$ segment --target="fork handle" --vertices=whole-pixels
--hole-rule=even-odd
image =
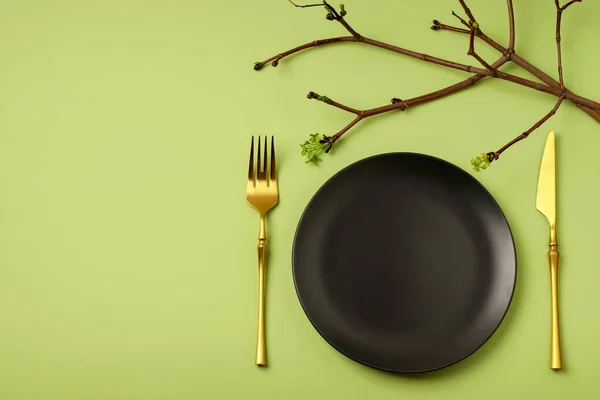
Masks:
[[[256,353],[256,357],[255,364],[259,366],[264,366],[267,364],[266,355],[265,324],[265,284],[266,262],[266,237],[259,238],[258,251],[258,278],[259,282],[258,295],[258,325]]]
[[[548,253],[550,268],[551,294],[552,307],[551,308],[551,369],[556,370],[562,369],[562,362],[560,341],[559,324],[558,299],[558,275],[559,257],[558,246],[554,244],[550,244],[550,250]]]

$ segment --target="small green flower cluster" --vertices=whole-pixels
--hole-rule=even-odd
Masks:
[[[471,164],[475,172],[480,172],[487,169],[491,166],[491,162],[489,154],[483,153],[481,155],[471,159]]]
[[[310,138],[301,145],[301,155],[307,158],[306,163],[316,164],[321,160],[319,156],[328,147],[328,143],[322,143],[318,133],[310,134]]]

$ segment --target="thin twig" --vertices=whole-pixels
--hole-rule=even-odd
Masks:
[[[468,22],[466,21],[456,13],[453,11],[452,10],[452,15],[456,17],[463,25],[469,28],[470,28],[470,26]]]
[[[288,0],[291,4],[298,8],[317,7],[324,7],[331,13],[332,17],[328,17],[328,19],[332,19],[337,21],[347,29],[354,37],[359,38],[362,36],[352,28],[343,18],[344,12],[340,15],[335,8],[328,4],[326,0],[323,0],[323,3],[318,3],[303,5],[296,4],[292,0]]]
[[[580,2],[582,2],[582,0],[572,0],[570,1],[560,8],[563,10],[563,11],[567,9],[567,8],[575,3]]]
[[[465,12],[469,18],[472,23],[473,23],[477,22],[474,16],[469,8],[466,4],[464,0],[459,0],[459,1]]]
[[[443,24],[436,20],[435,20],[433,25],[432,28],[434,30],[447,30],[462,33],[469,34],[470,30],[465,29],[456,27],[449,25]],[[435,23],[436,21],[437,23],[436,25]]]
[[[359,115],[360,115],[362,111],[357,109],[352,108],[344,105],[329,98],[324,96],[321,96],[317,93],[311,91],[307,96],[307,98],[312,99],[316,99],[324,102],[325,103],[335,107],[354,114]],[[321,100],[319,100],[323,97],[325,97]]]
[[[467,54],[472,56],[478,61],[486,68],[492,72],[495,73],[495,71],[482,57],[478,55],[474,48],[474,40],[476,32],[479,29],[477,24],[476,23],[472,23],[470,29],[470,34],[469,49],[467,53]]]
[[[325,1],[327,0],[323,0],[323,2],[334,15],[334,19],[340,23],[347,31],[355,37],[355,38],[360,39],[362,36],[347,23],[344,18],[345,12],[346,11],[342,11],[341,15],[332,7]]]
[[[340,16],[336,18],[336,22],[337,20],[341,25],[345,27],[348,32],[352,34],[355,38],[360,39],[363,37],[357,32],[346,22],[344,18]]]
[[[335,8],[329,5],[326,0],[323,0],[323,3],[326,8],[334,17],[334,19],[336,19],[341,18],[340,13],[339,15]]]
[[[486,68],[490,71],[490,72],[495,73],[495,70],[480,56],[475,52],[474,51],[471,55],[478,61]]]
[[[562,63],[561,40],[561,30],[562,10],[559,3],[559,0],[555,0],[555,4],[557,9],[556,30],[557,55],[560,88],[564,88],[564,84]]]
[[[471,25],[470,31],[469,46],[468,55],[473,55],[474,51],[474,42],[475,34],[475,30]]]
[[[291,0],[288,0],[290,3],[296,7],[300,8],[317,7],[324,7],[325,5],[326,4],[318,3],[314,4],[300,5],[295,3]]]
[[[329,139],[330,144],[332,145],[344,134],[355,125],[363,119],[366,117],[359,115],[341,130],[331,137]]]
[[[508,48],[512,50],[514,50],[515,42],[515,23],[514,14],[513,1],[511,0],[507,0],[508,13],[509,17],[509,29],[510,35],[509,40],[509,44]]]
[[[549,112],[537,122],[529,129],[505,145],[500,149],[494,153],[494,159],[497,160],[503,152],[512,146],[516,143],[526,138],[534,131],[538,128],[555,114],[566,97],[563,94],[558,100],[552,110]]]
[[[300,51],[314,47],[343,42],[355,42],[356,38],[352,36],[345,36],[341,37],[337,37],[313,41],[296,47],[282,53],[280,53],[265,60],[264,61],[255,63],[254,68],[257,71],[261,69],[270,62],[275,62],[275,66],[277,66],[279,61],[284,58]]]
[[[556,27],[557,56],[558,64],[559,81],[561,89],[564,89],[563,68],[562,62],[561,39],[561,29],[562,15],[563,11],[573,4],[582,1],[580,0],[573,0],[567,3],[561,8],[559,0],[555,0],[555,4],[557,12]]]

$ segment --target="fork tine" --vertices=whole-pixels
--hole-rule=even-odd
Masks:
[[[251,146],[249,163],[248,180],[250,182],[254,183],[255,174],[254,167],[254,137],[252,137],[251,140]]]
[[[263,162],[263,157],[261,155],[261,138],[259,135],[258,140],[257,154],[258,154],[256,166],[257,176],[257,184],[260,180],[261,181],[266,179],[266,171],[263,167],[264,161]],[[265,160],[267,156],[266,154],[266,147],[264,156]]]
[[[274,145],[274,136],[272,136],[271,139],[271,151],[270,172],[270,177],[271,181],[276,181],[277,176],[276,171],[276,161]]]
[[[268,156],[267,147],[268,143],[267,136],[265,136],[264,149],[263,169],[263,171],[266,179],[267,171],[267,164]]]

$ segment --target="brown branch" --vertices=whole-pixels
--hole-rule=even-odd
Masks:
[[[339,17],[335,19],[350,32],[355,38],[360,39],[362,36],[357,32],[345,21],[343,17]]]
[[[476,33],[479,29],[479,25],[477,23],[473,23],[470,27],[470,34],[469,49],[467,53],[468,55],[472,56],[478,61],[486,68],[495,74],[495,70],[474,50],[474,40]]]
[[[562,10],[559,3],[559,0],[555,0],[555,4],[557,9],[556,32],[557,53],[558,67],[559,79],[560,87],[564,89],[564,84],[562,63],[561,40],[561,30]]]
[[[465,29],[443,24],[436,20],[432,20],[434,25],[430,28],[433,30],[447,30],[456,32],[469,34],[470,30]]]
[[[328,142],[330,143],[330,147],[344,134],[355,125],[363,119],[366,117],[359,115],[354,119],[347,125],[341,130],[331,137],[328,138]]]
[[[474,42],[475,34],[475,30],[472,25],[470,28],[469,48],[469,49],[467,53],[469,55],[473,55],[474,53]]]
[[[428,62],[455,69],[494,77],[505,80],[540,91],[554,95],[558,97],[562,94],[562,90],[543,84],[492,69],[482,58],[475,57],[487,67],[484,69],[447,60],[406,49],[365,37],[359,36],[325,39],[329,42],[354,41],[364,43]],[[255,70],[260,70],[268,61],[273,61],[273,65],[277,66],[280,59],[288,55],[307,48],[314,47],[316,42],[318,45],[325,44],[321,41],[315,41],[295,48],[263,61],[255,64]],[[568,97],[571,101],[585,105],[592,108],[600,108],[600,104],[580,97],[572,98]],[[470,27],[471,31],[476,28],[475,33],[479,34],[480,30],[477,26]],[[341,21],[344,18],[339,17]]]
[[[509,44],[508,48],[514,51],[515,41],[515,23],[514,14],[513,1],[511,0],[507,0],[508,13],[509,17],[509,29],[510,35],[509,40]]]
[[[307,96],[307,98],[311,99],[315,99],[323,102],[330,105],[348,112],[358,115],[360,115],[362,111],[360,110],[349,107],[335,101],[325,96],[321,96],[317,93],[311,91]]]
[[[265,60],[264,61],[255,63],[254,70],[261,70],[264,66],[270,62],[273,62],[273,66],[276,67],[279,61],[284,58],[300,51],[314,47],[343,42],[357,42],[356,38],[352,36],[345,36],[341,37],[337,37],[313,41],[296,47],[282,53],[280,53]]]
[[[466,4],[464,0],[459,0],[460,3],[470,20],[470,22],[474,23],[477,22],[474,16],[469,8]]]
[[[335,8],[329,5],[326,0],[323,0],[323,3],[326,9],[333,14],[334,18],[341,18],[340,13],[339,15]]]
[[[463,20],[455,13],[453,13],[462,23],[467,25],[470,29],[466,30],[442,24],[438,21],[434,19],[434,30],[445,29],[470,35],[469,50],[467,54],[472,56],[485,66],[488,71],[484,72],[476,68],[455,63],[451,65],[439,63],[439,59],[432,57],[424,60],[453,68],[462,70],[473,71],[482,74],[487,74],[494,77],[529,87],[533,89],[554,95],[558,97],[562,95],[564,86],[557,88],[542,84],[510,74],[505,73],[492,69],[474,50],[474,36],[486,37],[481,31],[477,23],[470,24]],[[600,109],[600,103],[589,100],[579,96],[568,95],[567,98],[577,104],[593,108]],[[506,56],[512,57],[514,50],[510,48],[506,49],[495,42],[488,38],[491,46],[501,50]],[[408,54],[404,52],[400,52],[395,46],[387,45],[384,48],[414,57],[414,54]],[[514,43],[514,21],[511,30],[511,36]],[[512,15],[512,2],[508,0],[510,4],[508,13]],[[369,39],[364,41],[369,43]]]
[[[599,123],[600,123],[600,111],[598,111],[590,107],[579,104],[576,104],[576,106],[583,110],[585,112]],[[568,91],[567,94],[569,93]]]
[[[481,75],[490,76],[505,80],[556,96],[560,96],[562,92],[559,88],[554,88],[544,84],[536,82],[510,74],[498,71],[494,69],[484,69],[450,61],[413,51],[365,37],[363,37],[359,42],[391,51],[428,62],[468,72],[474,72]],[[594,104],[600,104],[584,98],[573,99],[574,102],[587,102],[590,107],[594,107]]]
[[[365,37],[340,37],[321,40],[319,40],[302,45],[275,56],[271,57],[264,61],[255,63],[254,70],[260,70],[267,63],[273,61],[273,65],[277,67],[279,60],[298,51],[325,44],[341,42],[359,42],[374,46],[428,62],[455,69],[461,70],[467,72],[476,73],[505,80],[540,91],[559,97],[562,93],[562,89],[557,88],[499,71],[491,69],[484,69],[447,60],[406,49]],[[593,108],[600,109],[600,104],[579,96],[572,96],[568,95],[567,98],[572,101]]]
[[[467,72],[472,72],[505,80],[559,97],[563,94],[564,88],[550,86],[496,70],[479,68],[435,57],[396,46],[365,37],[340,37],[311,42],[279,54],[264,61],[255,64],[255,70],[259,70],[268,62],[273,61],[273,65],[277,66],[280,59],[295,52],[320,45],[332,43],[353,41],[367,44],[428,62]],[[585,106],[596,110],[600,110],[600,103],[575,95],[571,93],[567,93],[567,99],[577,104]],[[494,47],[503,49],[502,47],[490,39],[490,41],[496,45]],[[478,29],[477,35],[485,36]],[[506,54],[507,49],[503,50]]]
[[[505,145],[493,154],[493,159],[498,160],[501,154],[506,150],[518,142],[522,140],[527,138],[530,134],[538,128],[555,114],[566,97],[563,94],[558,100],[553,109],[549,112],[537,122],[529,129],[518,136]]]
[[[484,69],[443,59],[425,54],[406,49],[393,45],[365,37],[363,37],[361,41],[363,43],[391,51],[424,61],[429,62],[454,69],[463,70],[461,71],[480,73],[486,75],[491,75],[492,73]]]
[[[493,76],[495,72],[447,60],[421,53],[416,52],[378,41],[368,38],[362,37],[359,39],[353,36],[340,37],[318,40],[301,45],[282,53],[280,53],[254,65],[254,70],[261,70],[267,63],[272,62],[273,66],[277,66],[280,60],[290,55],[306,49],[334,43],[347,42],[360,42],[388,50],[414,58],[444,66],[468,72],[472,72],[488,76]],[[556,91],[549,87],[545,88],[544,85],[508,74],[503,73],[497,76],[508,81],[512,79],[516,83],[531,87],[537,90],[545,91],[553,95]]]
[[[495,72],[491,66],[480,56],[475,52],[474,51],[469,55],[471,55],[485,67],[490,71],[493,72]]]
[[[560,89],[560,83],[547,74],[542,71],[516,53],[511,54],[509,49],[505,48],[485,34],[480,30],[476,36],[496,50],[505,55],[510,54],[510,59],[514,63],[527,71],[548,85]],[[586,105],[576,102],[574,104],[589,115],[595,120],[600,123],[600,107],[593,104]],[[470,34],[471,31],[452,27],[439,23],[439,30],[443,29],[465,34]],[[572,99],[572,98],[583,99],[583,98],[574,94],[566,88],[565,89],[568,101]],[[445,29],[448,27],[453,29]]]
[[[403,111],[410,107],[429,102],[458,92],[474,85],[487,75],[476,74],[463,81],[445,88],[420,96],[412,98],[406,100],[392,99],[392,104],[375,108],[359,110],[343,105],[328,98],[322,101],[338,108],[357,115],[353,121],[331,137],[327,137],[327,141],[332,145],[338,140],[352,127],[362,120],[377,115],[393,111]],[[496,69],[500,67],[508,61],[504,56],[492,64],[492,68]],[[318,94],[312,92],[307,96],[310,98],[319,98]]]
[[[563,11],[567,9],[567,8],[575,3],[580,2],[582,2],[582,0],[572,0],[570,1],[563,6],[562,5],[561,10],[563,10]]]
[[[487,76],[505,80],[559,97],[554,108],[528,130],[494,153],[487,154],[495,160],[508,148],[527,137],[555,114],[564,100],[568,99],[600,123],[600,103],[574,94],[565,88],[562,70],[561,40],[560,36],[562,12],[571,5],[582,0],[572,0],[561,7],[558,0],[554,0],[557,10],[557,25],[556,30],[559,78],[559,83],[517,55],[514,50],[515,40],[515,25],[513,0],[507,0],[510,35],[508,48],[503,47],[482,32],[473,14],[466,4],[464,0],[459,1],[470,21],[468,22],[453,12],[454,16],[469,29],[465,29],[443,24],[436,20],[433,21],[432,30],[448,30],[470,35],[468,53],[483,65],[484,69],[443,59],[396,46],[361,36],[342,18],[346,13],[342,5],[340,14],[324,0],[322,4],[312,4],[301,6],[289,0],[294,5],[301,8],[323,6],[328,9],[327,19],[339,21],[352,35],[315,41],[297,47],[255,64],[255,69],[259,70],[269,61],[275,67],[281,59],[302,50],[326,44],[344,42],[360,42],[435,64],[476,74],[465,80],[456,84],[425,95],[406,100],[393,99],[392,104],[371,109],[358,110],[312,92],[307,97],[322,101],[337,108],[356,115],[355,119],[332,137],[323,136],[322,143],[329,143],[328,149],[351,128],[363,119],[394,110],[404,111],[407,107],[431,101],[459,91],[471,86]],[[491,66],[477,54],[474,47],[475,36],[479,38],[504,55]],[[540,83],[499,71],[498,68],[510,60],[530,72],[544,83]]]
[[[576,95],[569,91],[566,91],[566,98],[572,102],[578,105],[586,106],[595,110],[600,111],[600,103],[590,100],[581,96]]]
[[[353,36],[359,40],[362,36],[357,32],[345,21],[344,16],[346,12],[341,4],[340,7],[342,7],[341,13],[339,13],[331,6],[324,0],[323,3],[332,14],[334,20],[338,22]],[[329,20],[329,15],[328,18]]]
[[[560,6],[560,0],[555,0],[555,4],[557,12],[556,25],[556,34],[557,52],[558,68],[560,88],[564,89],[563,69],[562,62],[561,39],[561,29],[562,15],[563,11],[571,5],[577,2],[581,2],[581,0],[573,0],[569,2],[563,7]]]
[[[324,7],[328,10],[331,15],[327,15],[327,19],[332,20],[336,20],[350,32],[354,37],[359,38],[362,36],[352,28],[343,18],[346,13],[343,9],[341,13],[338,13],[335,8],[328,4],[326,0],[323,0],[323,3],[318,3],[303,5],[296,4],[292,0],[288,0],[291,4],[298,8],[317,7]]]
[[[505,73],[500,71],[496,71],[494,77],[508,81],[534,89],[539,91],[557,96],[558,98],[562,93],[561,89],[549,86],[542,83],[535,82],[524,78],[519,77],[515,75]],[[580,100],[583,102],[588,102],[594,103],[593,101],[582,98]]]
[[[368,116],[374,116],[392,110],[405,108],[435,100],[457,92],[473,85],[489,75],[476,74],[463,81],[442,89],[420,96],[413,98],[394,104],[366,110],[363,112]],[[508,61],[503,57],[492,64],[492,68],[498,69]]]

